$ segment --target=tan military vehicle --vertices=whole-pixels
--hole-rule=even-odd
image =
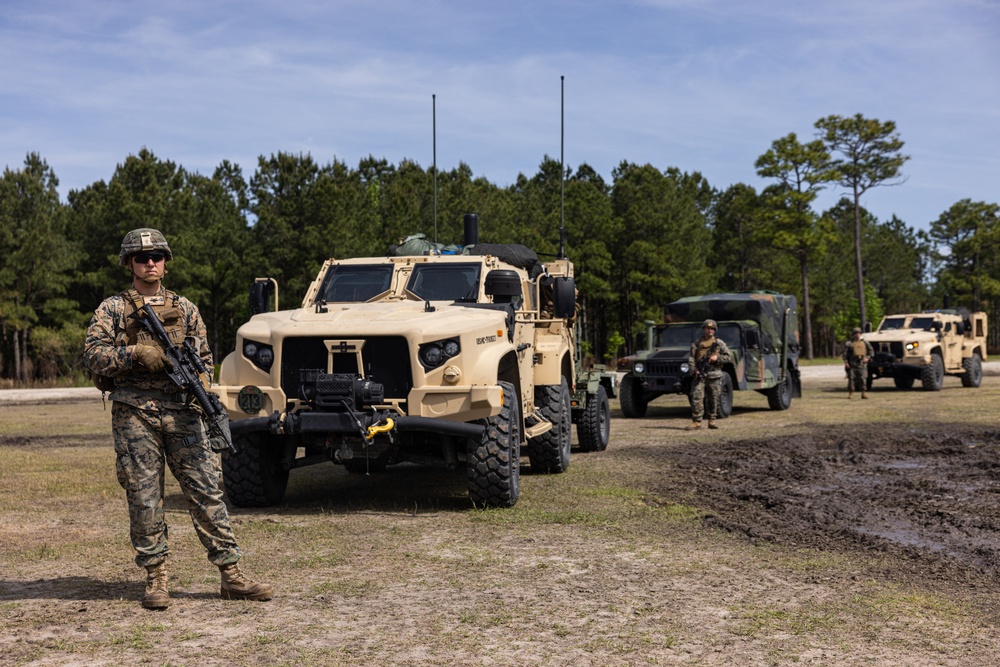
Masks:
[[[416,254],[326,261],[297,309],[269,312],[273,280],[259,279],[251,291],[251,319],[238,330],[236,349],[221,363],[218,393],[229,414],[237,452],[224,458],[225,487],[231,502],[241,506],[266,506],[282,500],[291,468],[332,461],[354,472],[376,471],[400,462],[433,463],[466,470],[468,494],[477,506],[514,506],[519,496],[520,459],[523,447],[533,471],[561,473],[569,466],[573,412],[570,393],[575,387],[575,288],[572,263],[564,258],[541,264],[534,252],[520,245],[476,244],[476,223],[467,220],[465,254]],[[580,416],[578,429],[603,428],[600,434],[579,434],[588,443],[607,432],[606,415]]]
[[[869,390],[874,379],[892,377],[897,388],[910,389],[918,378],[925,390],[936,391],[942,389],[944,375],[959,376],[964,387],[979,387],[982,379],[982,363],[987,357],[987,315],[983,312],[970,313],[964,309],[957,309],[885,316],[876,331],[863,333],[861,337],[871,343],[875,354],[868,364],[867,386]]]

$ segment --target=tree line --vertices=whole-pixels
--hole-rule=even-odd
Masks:
[[[461,243],[463,214],[479,214],[481,242],[525,244],[545,258],[559,252],[561,221],[565,221],[565,252],[575,264],[580,297],[583,350],[594,361],[608,361],[630,352],[645,320],[662,320],[664,304],[681,297],[720,291],[773,290],[798,296],[805,357],[836,355],[850,328],[888,313],[961,306],[990,313],[990,346],[998,346],[997,306],[1000,302],[1000,226],[997,203],[958,201],[921,232],[899,219],[879,220],[863,208],[863,195],[874,186],[904,184],[902,144],[893,124],[859,116],[829,116],[816,122],[816,138],[802,143],[794,133],[774,141],[755,163],[757,174],[772,181],[762,190],[740,183],[717,189],[698,173],[621,161],[607,182],[587,163],[572,169],[545,155],[533,176],[520,175],[506,188],[474,176],[467,163],[437,174],[408,159],[396,165],[369,155],[354,168],[337,159],[322,165],[309,154],[278,153],[261,157],[248,180],[239,166],[223,160],[210,177],[193,172],[144,148],[118,164],[111,178],[70,192],[65,202],[57,195],[58,177],[41,155],[29,152],[20,168],[6,167],[0,182],[0,380],[20,385],[81,378],[80,354],[87,325],[99,301],[129,285],[128,273],[117,264],[121,239],[131,228],[152,227],[164,231],[174,254],[164,284],[199,304],[218,360],[234,348],[236,330],[248,317],[247,288],[256,276],[276,278],[283,307],[297,305],[322,262],[329,257],[384,256],[389,245],[417,232],[444,243]],[[842,187],[850,194],[826,211],[814,210],[815,197],[826,187]]]

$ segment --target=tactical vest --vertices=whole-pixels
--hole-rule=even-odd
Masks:
[[[852,357],[859,359],[865,357],[867,353],[866,348],[866,343],[862,340],[858,340],[856,341],[852,341],[851,346]]]
[[[142,296],[133,288],[119,294],[125,302],[124,322],[128,345],[142,344],[155,346],[165,350],[166,346],[145,329],[134,315],[142,305],[149,303],[160,319],[172,343],[176,345],[182,345],[185,339],[185,329],[183,315],[178,304],[179,296],[168,290],[154,296]],[[91,373],[91,377],[95,387],[103,393],[114,391],[118,385],[112,377]]]
[[[707,340],[701,339],[698,341],[695,354],[695,361],[696,363],[700,362],[703,357],[710,352],[711,348],[716,344],[716,340],[714,336],[713,338]]]
[[[185,329],[183,316],[178,304],[180,296],[168,290],[164,290],[162,294],[151,296],[142,296],[133,288],[122,293],[125,303],[125,328],[128,345],[142,344],[155,346],[167,350],[165,344],[144,328],[138,318],[134,316],[138,309],[144,305],[149,305],[159,318],[173,345],[183,345],[185,338]]]

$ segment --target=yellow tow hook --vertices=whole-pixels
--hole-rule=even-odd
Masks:
[[[386,417],[384,424],[375,424],[368,427],[366,438],[367,441],[372,441],[376,435],[392,431],[394,427],[394,422],[392,418]]]

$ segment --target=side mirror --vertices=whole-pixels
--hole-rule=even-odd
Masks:
[[[249,305],[250,315],[253,316],[258,314],[270,312],[270,301],[272,292],[275,288],[273,279],[267,278],[257,279],[250,287],[249,300]]]
[[[554,285],[554,317],[569,319],[575,317],[576,305],[576,293],[575,282],[573,278],[563,277],[555,278]]]

